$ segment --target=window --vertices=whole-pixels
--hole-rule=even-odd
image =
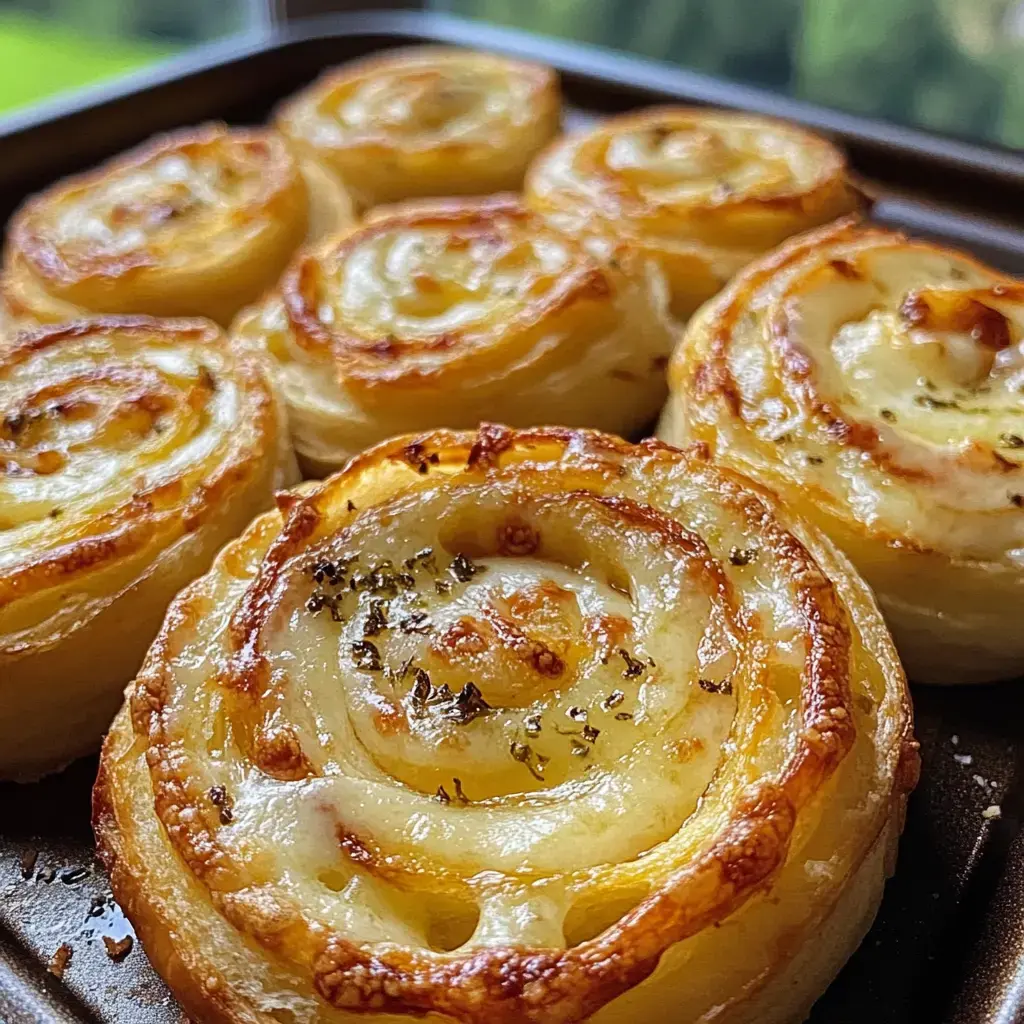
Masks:
[[[629,51],[855,113],[1013,147],[1024,147],[1024,0],[427,0],[426,6],[496,23]],[[0,0],[0,111],[155,62],[198,43],[242,31],[262,21],[269,0]],[[316,10],[382,5],[351,0],[316,0]]]
[[[197,43],[240,31],[254,23],[264,6],[263,0],[1,0],[0,5],[0,112],[159,61]]]
[[[558,36],[627,50],[851,112],[1014,147],[1024,147],[1024,0],[440,0],[431,7]]]

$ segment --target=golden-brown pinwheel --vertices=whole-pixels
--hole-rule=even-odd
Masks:
[[[593,130],[558,139],[536,161],[527,175],[526,203],[576,238],[590,234],[598,251],[634,250],[659,262],[669,279],[674,314],[685,319],[748,262],[795,234],[857,209],[863,197],[849,184],[844,156],[826,140],[794,125],[751,115],[708,109],[666,107],[649,109],[607,120]]]
[[[415,197],[487,194],[520,188],[529,161],[559,131],[561,104],[557,76],[551,68],[494,55],[440,47],[417,47],[353,62],[331,72],[281,107],[276,124],[298,149],[332,170],[364,207]]]
[[[254,300],[277,280],[299,244],[347,225],[352,217],[350,200],[341,185],[314,162],[294,159],[281,135],[266,129],[244,130],[210,125],[162,136],[92,171],[66,180],[28,201],[14,217],[5,248],[3,295],[13,311],[46,323],[64,321],[92,313],[150,314],[157,316],[206,316],[226,325],[241,306]]]
[[[382,208],[350,232],[300,256],[267,299],[240,316],[233,333],[240,342],[264,354],[287,401],[299,460],[315,475],[337,468],[359,451],[394,434],[436,426],[473,427],[495,416],[519,426],[542,422],[595,426],[622,434],[637,430],[655,418],[665,396],[664,365],[677,339],[664,309],[663,281],[656,270],[605,265],[526,210],[512,196]]]
[[[294,473],[283,417],[267,380],[253,361],[233,355],[221,333],[208,321],[112,317],[26,332],[0,352],[0,778],[36,776],[96,748],[178,589],[208,569],[218,548],[272,502],[272,492]]]
[[[701,1020],[771,1024],[800,1020],[869,926],[892,858],[917,760],[904,676],[870,593],[831,544],[744,478],[654,441],[634,446],[596,432],[483,426],[477,433],[434,432],[392,440],[364,454],[321,486],[259,519],[175,602],[105,746],[94,802],[94,823],[116,895],[188,1014],[205,1024],[290,1018],[313,1024],[433,1020],[485,1024]]]
[[[671,442],[705,441],[722,463],[739,469],[780,492],[794,510],[818,523],[846,552],[874,588],[912,680],[967,682],[1006,678],[1024,671],[1024,634],[1016,627],[1024,580],[1024,286],[960,253],[848,220],[793,241],[748,269],[694,318],[669,370],[672,395],[660,431]]]

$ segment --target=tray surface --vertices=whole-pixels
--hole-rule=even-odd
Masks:
[[[434,15],[409,13],[344,16],[287,30],[283,34],[210,48],[173,65],[60,104],[51,104],[0,124],[0,216],[6,216],[25,194],[163,130],[213,117],[240,123],[262,120],[274,102],[311,80],[322,68],[383,47],[440,40],[534,56],[562,70],[571,123],[657,101],[711,102],[774,113],[821,127],[847,146],[854,168],[879,186],[875,219],[963,246],[1005,269],[1024,272],[1024,159],[911,133],[896,135],[880,126],[644,61]],[[922,782],[911,800],[896,875],[888,884],[881,911],[868,937],[812,1012],[813,1024],[911,1024],[1008,1024],[1024,1020],[1024,807],[1024,690],[1012,683],[957,690],[915,688],[914,696],[923,763]],[[179,1024],[185,1019],[137,944],[130,948],[131,928],[114,903],[93,853],[87,815],[96,759],[85,759],[59,775],[30,786],[0,785],[0,1020],[6,1024]],[[995,804],[1001,816],[985,818],[981,812]]]

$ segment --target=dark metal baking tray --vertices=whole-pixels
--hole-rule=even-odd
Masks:
[[[197,51],[180,61],[98,90],[32,109],[0,124],[0,216],[6,217],[26,194],[163,130],[215,117],[242,124],[262,120],[275,102],[309,81],[323,68],[378,49],[426,41],[458,43],[533,57],[559,68],[576,121],[655,102],[713,103],[768,113],[813,125],[839,140],[879,197],[875,218],[961,245],[1004,267],[1024,272],[1024,157],[881,125],[647,61],[428,13],[385,12],[336,16]],[[1024,806],[1024,687],[1014,683],[965,689],[914,689],[924,768],[921,785],[911,800],[896,876],[889,882],[880,914],[868,937],[812,1012],[813,1024],[1008,1024],[1024,1020]],[[118,940],[130,932],[94,859],[88,823],[88,797],[96,762],[88,758],[59,775],[30,786],[0,785],[0,1020],[6,1024],[179,1024],[184,1018],[137,946],[120,962],[108,957],[102,937]],[[54,953],[65,943],[74,950],[60,980],[46,969]],[[1001,817],[981,816],[992,804],[1001,807]]]

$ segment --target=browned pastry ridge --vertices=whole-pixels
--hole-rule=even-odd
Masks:
[[[658,434],[673,443],[707,442],[717,459],[777,491],[794,511],[817,523],[846,552],[874,589],[912,680],[955,683],[1010,678],[1024,670],[1024,637],[1016,624],[1024,589],[1024,288],[1020,282],[951,249],[846,219],[796,239],[747,269],[694,317],[669,369],[671,396]]]
[[[92,314],[147,314],[159,316],[206,316],[226,326],[242,305],[253,300],[275,282],[299,244],[345,226],[352,218],[351,202],[338,182],[312,162],[294,157],[283,137],[270,129],[238,129],[211,124],[163,135],[87,173],[65,179],[29,201],[15,214],[8,233],[4,258],[3,297],[13,314],[42,322],[58,322]]]
[[[178,589],[207,570],[218,548],[271,504],[274,489],[295,479],[282,408],[255,361],[233,353],[222,333],[210,321],[108,317],[26,332],[0,350],[0,778],[38,776],[96,748]]]
[[[180,594],[106,742],[94,797],[94,827],[116,896],[187,1013],[202,1024],[299,1019],[310,1022],[433,1020],[483,1024],[695,1019],[712,1012],[727,1023],[799,1021],[861,938],[877,907],[918,766],[905,679],[870,593],[831,545],[745,478],[712,465],[698,447],[686,453],[650,440],[636,447],[597,432],[484,426],[472,434],[437,431],[386,441],[305,495],[290,495],[222,551],[210,573]]]
[[[593,426],[627,435],[652,422],[665,398],[664,368],[678,337],[667,315],[663,282],[657,272],[624,258],[617,267],[601,263],[576,241],[557,232],[510,195],[479,199],[426,201],[379,208],[355,228],[297,256],[277,288],[235,320],[233,338],[265,359],[287,403],[296,450],[307,472],[317,475],[342,467],[351,456],[395,434],[433,427],[475,427],[484,419],[499,418],[517,426],[553,421],[571,426]]]
[[[716,292],[743,266],[791,236],[859,208],[865,197],[850,183],[845,156],[827,140],[795,125],[749,114],[704,108],[654,107],[604,120],[594,129],[568,135],[553,142],[529,169],[525,190],[526,203],[575,238],[589,237],[596,252],[606,255],[634,252],[659,264],[669,281],[673,312],[683,320]]]
[[[338,176],[363,207],[420,197],[486,194],[520,189],[529,160],[560,130],[561,102],[557,74],[549,67],[495,55],[445,47],[411,47],[348,63],[323,75],[317,82],[282,105],[275,122],[296,148]]]

